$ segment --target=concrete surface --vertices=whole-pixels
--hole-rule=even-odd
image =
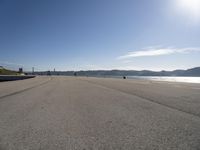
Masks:
[[[154,82],[142,80],[131,80],[69,77],[37,77],[32,79],[17,81],[0,83],[0,150],[66,150],[70,149],[85,150],[101,149],[128,150],[138,149],[157,150],[196,150],[200,149],[200,84],[188,84],[161,82]]]

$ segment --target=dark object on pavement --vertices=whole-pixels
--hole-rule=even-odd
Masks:
[[[123,79],[126,79],[126,76],[123,76]]]

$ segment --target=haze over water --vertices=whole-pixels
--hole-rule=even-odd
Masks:
[[[136,76],[130,76],[127,78],[138,79],[144,79],[157,81],[161,81],[176,82],[191,83],[200,83],[200,77],[163,77],[153,76],[155,77],[149,76],[140,76],[142,77]]]

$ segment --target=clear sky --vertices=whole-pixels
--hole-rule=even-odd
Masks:
[[[54,67],[57,70],[81,70],[104,69],[133,69],[140,70],[144,69],[157,70],[164,70],[183,69],[200,66],[200,0],[0,0],[0,65],[16,67],[21,66],[30,71],[32,66],[39,70],[53,70]]]

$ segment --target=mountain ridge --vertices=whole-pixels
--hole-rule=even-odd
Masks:
[[[140,70],[142,71],[132,70],[116,70],[118,69],[110,70],[90,70],[82,71],[84,70],[78,71],[54,71],[38,72],[34,72],[34,75],[62,75],[71,76],[75,75],[80,76],[181,76],[196,77],[200,77],[200,67],[194,67],[196,68],[191,68],[186,70],[176,69],[178,70],[168,71],[162,70],[162,71]],[[33,74],[29,72],[28,74]]]

